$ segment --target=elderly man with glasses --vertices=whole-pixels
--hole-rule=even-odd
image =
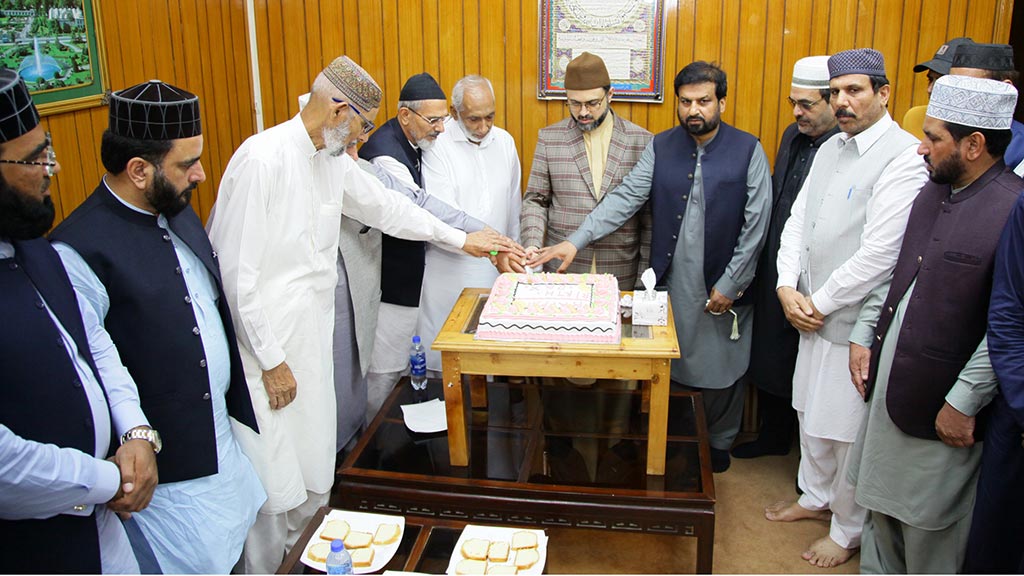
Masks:
[[[787,100],[796,120],[784,130],[775,162],[772,180],[773,202],[768,234],[758,262],[757,273],[751,291],[755,300],[752,348],[748,378],[758,389],[759,436],[754,441],[735,446],[731,454],[738,458],[753,458],[766,455],[789,454],[796,425],[796,413],[791,406],[793,374],[799,341],[799,334],[786,319],[774,290],[778,276],[776,262],[782,232],[797,194],[810,170],[813,160],[820,146],[840,130],[829,102],[830,90],[826,56],[811,56],[798,60],[794,66],[790,92]]]
[[[402,240],[385,234],[382,243],[381,287],[382,292],[376,333],[367,379],[369,397],[373,406],[381,402],[408,368],[410,343],[416,329],[425,262],[426,242]],[[422,153],[433,146],[438,136],[445,131],[445,121],[449,118],[446,94],[430,74],[423,72],[408,79],[400,92],[397,115],[381,126],[359,150],[359,156],[388,173],[404,186],[424,188],[421,166]]]
[[[359,168],[344,152],[379,111],[381,90],[369,74],[345,55],[335,60],[314,79],[309,103],[291,119],[247,139],[233,155],[225,171],[209,223],[210,240],[219,254],[225,294],[238,330],[238,345],[260,432],[236,426],[239,442],[250,458],[269,496],[246,539],[241,570],[247,573],[273,573],[315,511],[327,502],[334,478],[337,420],[333,374],[334,297],[338,281],[337,259],[342,214],[391,234],[419,240],[432,240],[481,256],[505,242],[498,234],[469,234],[450,228]]]
[[[425,261],[426,243],[403,240],[385,235],[382,240],[381,281],[381,302],[378,314],[377,329],[367,377],[368,393],[373,406],[378,407],[408,367],[408,350],[416,328]],[[446,95],[433,77],[425,72],[410,77],[399,94],[398,113],[384,124],[359,150],[359,156],[384,170],[400,182],[423,189],[421,161],[423,151],[430,148],[445,129],[445,121],[448,117]]]

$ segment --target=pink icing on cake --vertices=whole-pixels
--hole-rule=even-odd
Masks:
[[[524,274],[505,273],[496,280],[481,314],[476,334],[476,339],[511,341],[534,341],[568,343],[619,343],[621,333],[618,283],[614,276],[607,274],[554,274],[550,273]]]

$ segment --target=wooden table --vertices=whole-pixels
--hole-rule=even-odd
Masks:
[[[643,327],[624,324],[620,344],[570,344],[476,340],[474,335],[481,308],[488,295],[488,289],[466,288],[462,293],[432,346],[434,350],[441,350],[444,391],[447,416],[449,452],[452,466],[468,466],[468,440],[462,378],[463,374],[481,376],[471,379],[471,403],[474,408],[487,406],[486,391],[482,376],[487,375],[595,378],[645,381],[642,409],[649,414],[647,474],[664,475],[671,359],[680,357],[671,306],[666,326]]]
[[[500,376],[487,383],[488,410],[473,410],[468,422],[471,456],[468,466],[452,466],[447,433],[420,434],[410,431],[404,423],[401,406],[445,396],[441,380],[429,379],[426,391],[414,391],[403,377],[340,468],[330,505],[350,510],[405,516],[408,523],[422,518],[489,524],[582,529],[581,537],[599,530],[695,537],[698,543],[694,569],[681,564],[675,572],[712,572],[716,498],[704,415],[698,392],[670,390],[665,475],[647,475],[647,417],[641,412],[642,390],[543,385],[537,378],[509,381]],[[609,419],[580,420],[578,413],[603,412]],[[433,572],[444,572],[447,563]]]

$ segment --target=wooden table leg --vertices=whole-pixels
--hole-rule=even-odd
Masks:
[[[714,517],[712,514],[709,519],[705,519],[703,529],[698,526],[697,541],[697,549],[696,574],[712,574],[713,570],[713,560],[714,538],[715,527]]]
[[[472,408],[486,408],[488,404],[487,395],[487,384],[485,375],[469,375],[470,385],[470,396]]]
[[[670,380],[670,360],[653,360],[653,376],[650,383],[650,410],[648,420],[648,438],[647,475],[663,475],[665,471],[665,459],[667,436],[667,423]]]
[[[650,409],[651,381],[640,381],[641,391],[641,413],[649,413]]]
[[[449,352],[442,352],[442,382],[445,400],[446,417],[448,428],[448,442],[451,466],[468,466],[468,433],[465,418],[460,361],[457,353]]]

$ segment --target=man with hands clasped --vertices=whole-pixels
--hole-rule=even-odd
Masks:
[[[140,409],[137,390],[100,322],[84,300],[76,296],[61,259],[43,236],[52,224],[55,213],[49,190],[50,180],[61,168],[24,83],[14,70],[0,69],[0,294],[0,364],[4,370],[5,401],[0,404],[0,535],[6,552],[0,560],[0,573],[131,573],[140,570],[125,531],[114,512],[127,516],[147,507],[157,483],[155,452],[160,448],[159,438]]]

